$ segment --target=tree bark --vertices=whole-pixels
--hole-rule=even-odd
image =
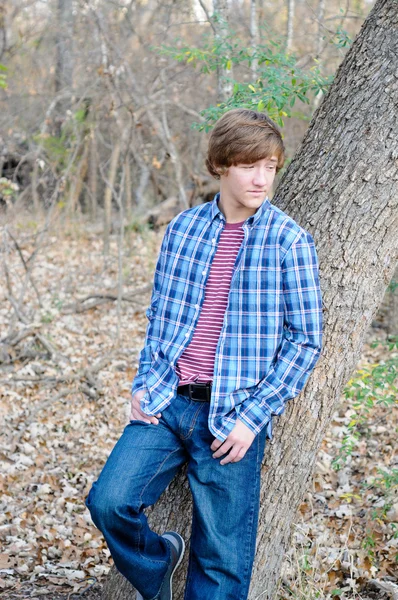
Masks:
[[[309,484],[318,450],[341,396],[343,387],[357,364],[366,333],[395,269],[398,257],[398,133],[397,117],[398,91],[397,67],[398,59],[398,17],[396,0],[378,0],[339,69],[332,87],[312,119],[302,144],[279,185],[273,202],[313,234],[318,251],[323,294],[325,335],[322,356],[300,396],[289,403],[284,414],[275,423],[273,440],[267,444],[262,473],[261,505],[256,558],[249,599],[275,600],[283,557],[290,544],[291,526]],[[172,483],[149,515],[152,526],[158,532],[174,528],[189,540],[191,508],[188,485],[184,471]],[[127,600],[132,587],[115,573],[116,579],[108,581],[103,594],[104,600]],[[183,597],[185,571],[182,567],[174,578],[174,599],[179,600]]]

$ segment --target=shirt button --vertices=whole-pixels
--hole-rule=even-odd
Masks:
[[[195,306],[196,311],[197,310],[199,309],[199,305],[197,303]]]
[[[174,366],[174,361],[171,361],[170,365],[173,366]]]
[[[186,332],[185,335],[185,337],[189,337],[189,332]]]
[[[203,276],[206,275],[207,271],[205,270],[203,270],[202,273]]]
[[[213,246],[214,245],[216,241],[216,238],[213,238],[212,241]]]

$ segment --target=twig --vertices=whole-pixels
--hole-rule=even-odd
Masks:
[[[128,294],[124,294],[118,295],[118,293],[110,292],[101,292],[90,294],[79,300],[73,304],[65,305],[61,312],[64,314],[69,314],[74,312],[79,313],[89,310],[92,308],[110,301],[117,301],[118,299],[134,303],[138,301],[134,298],[136,296],[147,293],[151,288],[150,284],[146,286]],[[83,304],[89,300],[94,300],[91,303]]]
[[[390,594],[391,596],[391,600],[398,600],[398,585],[389,581],[381,581],[376,579],[372,579],[368,581],[374,586]]]
[[[43,307],[40,295],[29,268],[28,267],[27,263],[25,260],[20,247],[17,241],[11,232],[6,228],[6,231],[13,241],[14,243],[23,265],[26,273],[35,292],[38,300],[39,305],[41,308]],[[31,257],[27,260],[29,261]]]
[[[14,332],[1,339],[0,342],[1,344],[5,344],[9,346],[14,346],[16,345],[25,338],[35,333],[35,330],[42,326],[39,324],[33,324],[28,326],[24,329],[19,332]]]

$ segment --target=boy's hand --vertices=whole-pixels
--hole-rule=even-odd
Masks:
[[[152,416],[148,415],[141,410],[140,402],[141,398],[145,395],[145,390],[140,390],[132,396],[131,404],[130,420],[138,420],[143,421],[148,423],[157,424],[159,423],[158,418],[161,418],[161,413],[157,413],[156,416]]]
[[[241,420],[237,419],[235,426],[227,437],[223,442],[216,438],[210,446],[211,450],[216,450],[213,455],[213,458],[218,458],[228,452],[227,456],[220,461],[220,464],[223,465],[232,462],[238,462],[243,458],[250,447],[255,437],[255,435]]]

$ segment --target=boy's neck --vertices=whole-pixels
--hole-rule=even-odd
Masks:
[[[237,208],[228,204],[227,202],[223,202],[223,200],[220,195],[220,198],[218,202],[218,206],[225,218],[227,223],[231,224],[244,222],[248,218],[254,214],[259,209],[255,208],[241,207]]]

